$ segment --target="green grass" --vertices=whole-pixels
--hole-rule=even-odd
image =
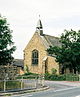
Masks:
[[[21,88],[21,82],[19,81],[6,81],[6,90],[19,89]],[[4,89],[4,82],[0,82],[0,91],[3,91]],[[24,84],[23,85],[24,87]]]

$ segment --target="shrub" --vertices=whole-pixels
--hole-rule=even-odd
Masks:
[[[21,78],[25,79],[29,79],[27,78],[31,79],[35,79],[37,77],[38,79],[39,74],[28,72],[30,73],[26,73],[22,75],[17,77],[17,79],[23,79]]]
[[[44,76],[45,76],[45,80],[50,80],[51,76],[51,74],[47,73],[45,73]]]
[[[26,69],[27,73],[29,73],[29,69],[27,65],[26,64]]]
[[[56,74],[57,70],[54,68],[51,69],[52,73],[52,74]]]
[[[38,76],[39,74],[29,72],[22,75],[24,76],[33,75],[34,76]]]
[[[79,81],[79,75],[73,74],[66,74],[65,77],[66,75],[66,80],[69,81]]]
[[[62,75],[50,74],[46,73],[48,74],[45,74],[45,80],[49,80],[58,81],[79,81],[79,76],[74,74],[66,74]]]

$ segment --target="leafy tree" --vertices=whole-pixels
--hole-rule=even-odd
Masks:
[[[72,30],[71,28],[71,31],[65,30],[65,33],[62,33],[61,37],[60,38],[61,47],[55,46],[54,47],[50,46],[49,50],[48,48],[47,50],[49,54],[53,55],[54,54],[56,58],[56,61],[59,62],[59,63],[64,69],[69,68],[71,72],[72,68],[73,69],[75,74],[77,70],[78,72],[80,69],[80,31],[77,32]]]
[[[7,22],[7,19],[1,16],[0,17],[0,65],[4,65],[11,64],[11,63],[13,60],[14,59],[12,55],[16,48],[17,47],[13,46],[14,42],[12,41],[12,37],[11,33],[12,35],[12,30],[10,30],[9,25]]]

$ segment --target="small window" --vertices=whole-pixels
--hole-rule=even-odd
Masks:
[[[38,56],[38,50],[33,50],[32,53],[32,65],[38,65],[38,58],[39,54]]]

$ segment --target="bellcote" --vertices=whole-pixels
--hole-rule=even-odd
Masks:
[[[43,28],[40,18],[37,23],[36,30],[40,35],[43,35]]]

